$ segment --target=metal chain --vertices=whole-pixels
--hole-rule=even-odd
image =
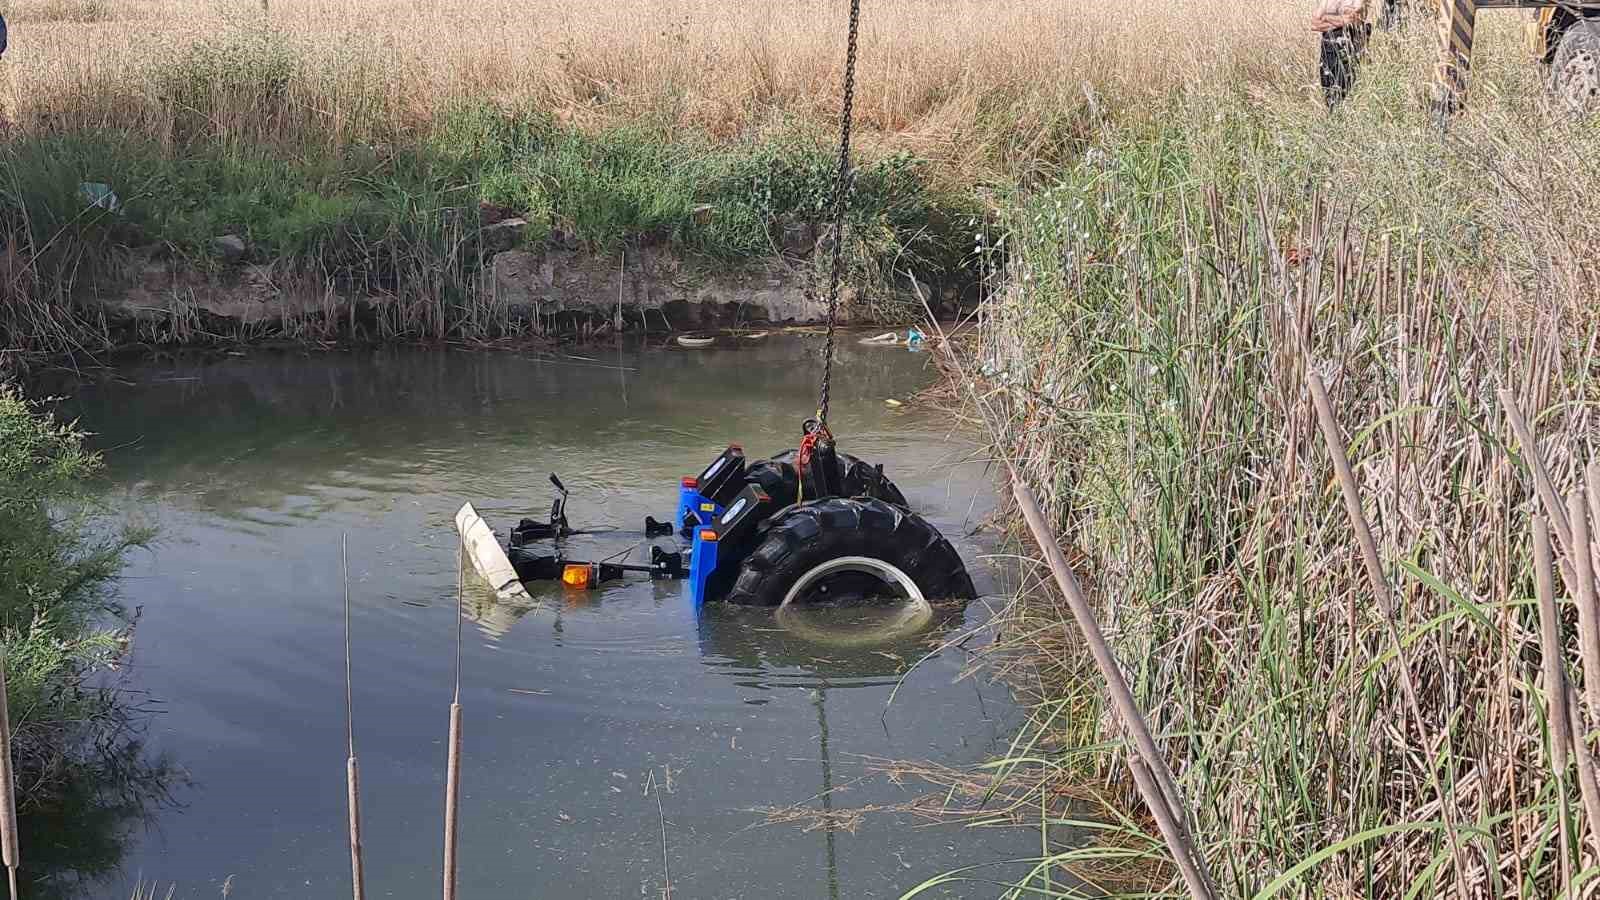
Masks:
[[[850,159],[851,139],[860,7],[860,0],[851,0],[850,9],[848,43],[844,82],[837,178],[833,198],[833,238],[830,280],[828,296],[828,315],[823,368],[817,417],[821,429],[826,431],[830,401],[832,367],[835,348],[840,287],[843,265],[844,222],[852,178]]]

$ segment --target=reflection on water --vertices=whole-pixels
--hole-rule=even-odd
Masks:
[[[549,510],[549,472],[570,487],[572,525],[638,525],[671,512],[680,476],[698,471],[731,440],[758,457],[794,446],[800,422],[814,407],[817,339],[777,339],[740,350],[708,352],[622,350],[534,356],[450,352],[248,357],[210,365],[155,366],[80,392],[71,409],[111,452],[111,498],[155,519],[162,541],[124,580],[125,600],[145,608],[134,656],[138,685],[166,703],[151,739],[193,773],[194,783],[127,852],[124,875],[178,883],[178,897],[213,897],[229,878],[236,896],[332,896],[345,886],[343,647],[338,539],[349,534],[357,741],[363,769],[369,895],[411,897],[436,890],[456,571],[453,511],[470,499],[497,530]],[[463,651],[465,731],[460,874],[463,896],[658,896],[663,886],[662,827],[647,783],[659,785],[676,897],[892,897],[959,861],[1016,858],[1037,847],[1038,834],[912,827],[892,816],[868,820],[852,833],[763,825],[763,808],[905,803],[915,789],[869,776],[864,757],[976,764],[1002,748],[1018,717],[1002,687],[962,676],[981,633],[959,648],[938,648],[982,626],[987,603],[944,605],[916,632],[865,645],[837,638],[843,620],[782,623],[771,610],[691,608],[679,584],[636,579],[581,593],[538,583],[529,604],[507,605],[478,589],[467,597],[471,639]],[[993,506],[987,474],[946,419],[914,404],[888,408],[929,384],[924,354],[845,345],[837,368],[831,421],[844,449],[878,463],[969,560],[981,593],[995,587],[973,530]],[[631,550],[639,538],[620,533],[571,537],[568,554],[592,560]],[[86,897],[126,898],[122,886],[82,890]]]
[[[129,729],[133,723],[115,723],[111,734],[101,730],[44,776],[52,781],[48,803],[24,803],[18,808],[22,861],[19,878],[22,896],[44,900],[67,900],[110,888],[120,891],[126,855],[161,811],[175,808],[174,791],[184,788],[184,775],[171,761],[149,751],[141,737]],[[106,714],[118,719],[142,713],[113,710]]]
[[[699,633],[702,661],[711,669],[732,678],[750,680],[752,687],[794,681],[807,685],[864,686],[890,684],[916,662],[948,641],[965,623],[966,602],[937,603],[932,617],[910,632],[898,623],[898,609],[881,607],[850,610],[778,610],[709,605],[701,619]],[[865,632],[875,633],[879,639],[871,641]]]
[[[842,689],[893,686],[911,667],[945,644],[952,631],[964,624],[965,600],[934,605],[929,616],[907,615],[907,607],[927,608],[926,604],[895,604],[823,609],[792,606],[776,610],[711,605],[700,615],[700,649],[706,665],[752,689],[771,689],[784,684],[775,673],[790,671],[804,672],[800,685],[812,684],[811,698],[816,708],[819,779],[817,796],[825,822],[835,811],[835,782],[828,723],[828,693]],[[828,898],[840,897],[835,829],[824,828]]]

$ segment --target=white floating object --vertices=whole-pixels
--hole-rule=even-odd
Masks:
[[[492,530],[470,503],[465,503],[455,515],[455,523],[468,557],[476,570],[490,585],[501,599],[531,599]]]
[[[692,337],[685,335],[676,337],[676,342],[681,346],[691,348],[701,348],[708,347],[716,343],[716,337]]]

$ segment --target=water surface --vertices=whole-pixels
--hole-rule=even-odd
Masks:
[[[165,753],[193,778],[145,829],[130,832],[121,870],[79,893],[121,899],[136,876],[178,884],[178,897],[239,897],[336,896],[349,889],[344,827],[344,681],[339,540],[348,534],[353,612],[356,737],[363,772],[369,897],[424,897],[438,890],[444,757],[455,626],[455,508],[470,499],[497,530],[549,510],[551,471],[572,489],[571,521],[638,527],[645,515],[669,516],[679,476],[696,472],[732,440],[759,456],[794,446],[800,421],[815,408],[816,338],[774,337],[739,349],[708,351],[626,349],[542,354],[397,351],[372,354],[263,354],[201,364],[150,365],[81,390],[70,406],[107,452],[115,500],[160,527],[160,543],[133,558],[122,599],[141,611],[130,683],[161,704],[150,725],[151,753]],[[982,636],[923,659],[934,648],[984,622],[984,601],[947,612],[928,633],[879,646],[835,647],[782,630],[768,612],[711,608],[697,618],[677,584],[631,581],[583,595],[538,585],[534,604],[510,606],[471,591],[462,664],[465,719],[460,878],[464,897],[659,897],[669,874],[677,898],[891,897],[955,864],[1027,855],[1039,836],[1026,831],[935,826],[891,812],[865,818],[851,831],[767,824],[763,809],[905,803],[931,789],[875,775],[867,759],[913,759],[966,767],[1002,750],[1019,717],[1003,687],[962,674]],[[836,373],[833,422],[843,448],[878,463],[967,557],[981,592],[996,589],[976,528],[994,503],[986,471],[948,416],[905,400],[933,380],[926,354],[845,344]],[[569,552],[599,556],[629,548],[633,537],[574,538]]]

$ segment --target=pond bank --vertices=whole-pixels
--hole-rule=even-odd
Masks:
[[[812,261],[811,245],[796,253],[720,263],[686,257],[669,247],[638,244],[609,253],[549,241],[495,252],[487,261],[474,297],[455,311],[463,320],[440,319],[423,339],[446,340],[456,334],[481,343],[497,340],[554,341],[612,333],[672,333],[705,329],[819,325],[827,322],[826,276]],[[273,342],[338,342],[357,345],[403,342],[412,315],[394,295],[351,296],[335,292],[329,283],[278,264],[251,264],[208,273],[129,252],[130,283],[121,291],[80,300],[84,316],[104,319],[112,350],[143,346],[177,348],[224,344],[240,346]],[[882,325],[917,316],[919,288],[943,318],[955,318],[962,310],[959,289],[947,286],[939,297],[930,285],[923,283],[867,302],[858,288],[846,287],[841,294],[838,320],[841,325]]]
[[[806,324],[825,319],[831,195],[835,163],[823,134],[796,127],[730,143],[642,126],[587,132],[560,124],[548,115],[467,103],[402,141],[331,147],[233,143],[206,138],[174,145],[99,130],[14,135],[0,144],[0,178],[15,187],[0,205],[0,234],[9,243],[0,316],[0,350],[10,357],[89,356],[128,344],[172,347],[271,340],[393,343],[564,337],[608,329],[664,331],[755,323]],[[976,196],[938,183],[922,160],[901,152],[858,161],[842,239],[846,276],[841,311],[845,320],[869,325],[923,316],[918,290],[945,316],[977,303],[979,278],[969,253]]]

